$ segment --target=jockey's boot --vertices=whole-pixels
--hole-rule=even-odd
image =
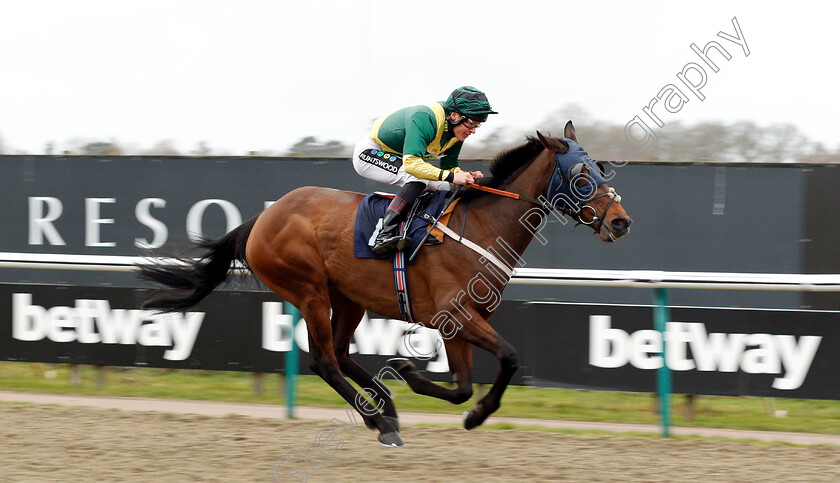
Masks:
[[[401,250],[412,241],[410,237],[403,237],[401,233],[397,233],[399,225],[402,220],[402,215],[388,209],[382,220],[382,227],[375,240],[372,250],[375,254],[380,255],[396,250]]]
[[[420,182],[409,182],[403,186],[390,203],[385,215],[382,220],[382,226],[371,249],[376,255],[381,255],[389,252],[395,250],[399,251],[412,243],[412,239],[398,232],[398,228],[405,212],[409,209],[420,194],[425,188],[425,184]]]

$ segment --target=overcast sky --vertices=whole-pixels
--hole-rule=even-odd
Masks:
[[[659,110],[662,123],[751,120],[761,125],[791,122],[811,138],[835,149],[840,145],[837,49],[840,45],[840,8],[836,2],[800,1],[713,2],[503,1],[261,1],[38,1],[0,0],[0,136],[8,151],[42,152],[49,141],[61,149],[76,139],[119,142],[145,149],[166,138],[186,153],[205,140],[211,148],[241,155],[252,150],[281,152],[306,134],[354,144],[375,118],[397,108],[444,99],[458,85],[473,85],[485,91],[499,114],[477,133],[477,139],[504,125],[512,131],[539,129],[541,121],[564,105],[575,102],[597,119],[624,124],[638,114],[654,126],[641,110],[669,83],[678,86],[690,99],[674,114]],[[707,77],[701,102],[676,76],[691,61],[704,67]],[[714,39],[731,55],[730,61],[712,52],[720,71],[715,73],[689,48],[693,42],[701,48]],[[732,17],[736,17],[750,55],[738,44],[717,36],[718,32],[736,35]]]

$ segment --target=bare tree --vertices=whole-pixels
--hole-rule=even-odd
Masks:
[[[200,156],[208,156],[212,154],[212,149],[208,146],[207,142],[202,140],[198,144],[194,150],[190,152],[191,155]]]
[[[152,155],[171,156],[175,156],[180,155],[179,151],[174,147],[174,141],[170,139],[166,139],[160,141],[153,146],[149,149],[144,151],[143,154]]]
[[[463,159],[491,159],[498,154],[507,149],[515,146],[523,141],[525,137],[525,133],[521,133],[504,126],[500,126],[493,130],[478,143],[470,141],[464,144],[460,156]]]
[[[108,142],[94,141],[86,144],[81,147],[81,154],[90,155],[119,155],[123,154],[122,149],[114,142]]]
[[[814,144],[794,126],[787,124],[762,127],[751,121],[739,121],[734,123],[706,122],[688,125],[678,121],[671,121],[662,128],[654,127],[657,143],[650,150],[642,151],[626,139],[624,124],[597,120],[578,104],[568,104],[554,111],[529,131],[498,126],[478,143],[470,142],[464,145],[461,155],[462,159],[489,159],[504,150],[522,143],[526,135],[533,135],[535,130],[561,137],[566,123],[570,119],[574,122],[580,142],[594,159],[605,161],[664,161],[701,163],[712,162],[819,162],[816,160],[836,160],[840,155],[840,150],[832,155],[820,144]],[[306,136],[289,148],[289,154],[300,156],[346,156],[352,149],[337,141],[319,142],[315,136]]]
[[[808,139],[794,126],[790,124],[782,124],[780,125],[772,125],[766,129],[765,152],[765,157],[768,162],[794,162],[804,154]]]
[[[346,157],[352,155],[352,146],[346,145],[339,141],[335,140],[328,141],[324,143],[319,141],[315,136],[306,136],[291,146],[288,150],[288,155],[295,156],[328,157]]]

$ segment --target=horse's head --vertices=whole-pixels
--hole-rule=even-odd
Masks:
[[[547,138],[537,131],[539,139],[545,148],[553,152],[556,165],[549,183],[547,196],[552,205],[576,219],[579,223],[586,224],[593,228],[603,241],[611,242],[628,233],[631,220],[621,205],[621,197],[607,185],[602,167],[592,159],[577,142],[574,126],[570,120],[564,128],[564,138]]]

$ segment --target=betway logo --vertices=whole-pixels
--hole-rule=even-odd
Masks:
[[[79,299],[75,301],[75,307],[59,306],[48,309],[32,304],[32,294],[16,292],[13,296],[13,320],[12,335],[14,339],[25,341],[37,341],[47,338],[54,342],[64,343],[68,342],[114,344],[173,347],[163,353],[164,359],[176,361],[185,360],[191,353],[205,314],[201,312],[189,312],[185,314],[157,314],[153,311],[118,309],[111,309],[108,300]]]
[[[366,312],[354,334],[354,341],[350,346],[350,354],[394,356],[398,355],[429,361],[425,369],[430,372],[441,373],[450,372],[442,338],[437,330],[413,325],[403,321],[394,319],[369,318]],[[263,302],[262,333],[262,348],[270,351],[283,352],[291,350],[292,316],[284,313],[282,302]],[[305,321],[301,319],[294,329],[295,343],[304,351],[309,352],[308,336]]]
[[[784,367],[784,376],[775,378],[772,387],[781,390],[792,390],[801,386],[807,375],[821,340],[822,336],[800,336],[798,342],[794,335],[774,335],[765,333],[745,334],[707,333],[704,323],[668,322],[666,326],[665,339],[667,344],[666,361],[668,368],[675,371],[683,371],[695,369],[699,371],[737,372],[739,368],[749,374],[781,374]],[[657,330],[640,330],[630,334],[621,329],[611,328],[611,316],[593,315],[590,319],[590,333],[589,364],[604,368],[619,368],[629,363],[640,369],[657,369],[662,367],[662,337]],[[687,357],[687,347],[691,350],[692,358]]]

